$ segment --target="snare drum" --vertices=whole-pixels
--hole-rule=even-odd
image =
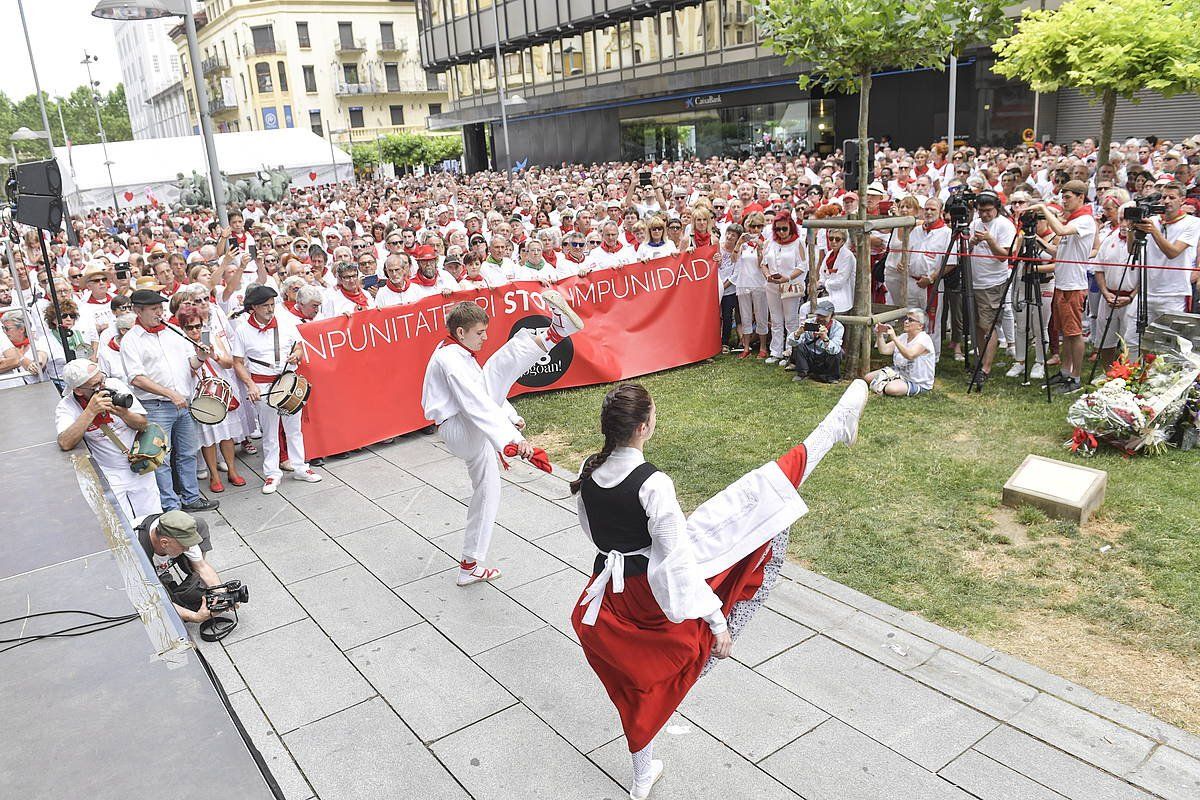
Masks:
[[[232,387],[226,380],[213,376],[205,376],[199,380],[193,397],[190,403],[190,414],[199,424],[216,425],[224,421],[229,411],[235,407],[236,401]]]
[[[266,403],[282,415],[292,415],[300,411],[308,399],[311,389],[309,381],[295,372],[287,371],[274,380],[263,396]]]

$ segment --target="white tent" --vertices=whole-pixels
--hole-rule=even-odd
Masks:
[[[111,162],[111,187],[102,144],[54,148],[64,183],[64,192],[72,212],[112,206],[114,193],[121,208],[157,203],[171,205],[179,199],[178,173],[190,178],[193,171],[207,178],[207,164],[202,137],[195,136],[114,142],[107,144],[108,157]],[[292,186],[306,187],[354,179],[351,156],[306,128],[216,134],[214,138],[220,170],[232,180],[254,174],[264,169],[282,167],[292,175]]]

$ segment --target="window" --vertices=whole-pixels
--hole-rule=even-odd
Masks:
[[[633,63],[637,64],[658,62],[659,58],[659,40],[655,18],[647,18],[632,22]]]
[[[399,92],[401,89],[398,68],[398,64],[394,63],[385,63],[384,67],[385,73],[386,88],[388,92]]]
[[[404,113],[402,105],[389,105],[391,125],[396,126],[404,126]]]
[[[358,66],[353,64],[348,64],[342,66],[343,74],[343,81],[348,84],[359,84]]]
[[[452,3],[453,16],[457,18],[467,15],[469,12],[469,8],[467,0],[448,0]]]
[[[430,103],[428,107],[428,115],[438,115],[442,113],[442,104],[438,103]]]
[[[271,64],[263,62],[255,65],[254,70],[258,93],[268,93],[273,92],[273,82],[270,65]]]
[[[439,74],[431,71],[425,71],[425,77],[426,89],[429,91],[444,91],[443,87],[441,83]]]
[[[380,22],[381,49],[388,51],[396,50],[396,43],[394,33],[393,23],[389,22]]]
[[[428,21],[430,25],[437,25],[442,23],[444,18],[442,0],[428,0],[427,4],[425,17]]]
[[[753,43],[754,39],[753,25],[751,19],[749,5],[745,0],[725,0],[724,5],[723,27],[724,31],[724,46],[730,47],[742,44]]]
[[[522,54],[518,52],[503,55],[503,67],[505,75],[505,79],[506,91],[512,92],[522,87],[525,83]],[[427,79],[430,73],[426,73]]]
[[[269,26],[251,27],[253,47],[254,54],[259,55],[276,53],[276,48],[273,33],[273,28]]]
[[[530,48],[531,74],[532,79],[536,84],[543,85],[553,80],[550,50],[550,44],[535,44]]]
[[[364,122],[363,107],[350,107],[349,112],[350,128],[360,128],[364,127]]]
[[[704,39],[706,52],[714,53],[721,49],[721,27],[717,0],[707,0],[704,4],[705,27]]]
[[[456,90],[459,97],[469,97],[475,93],[475,88],[472,73],[471,65],[467,64],[460,64],[453,67],[456,85]]]
[[[674,58],[675,54],[675,48],[674,44],[675,38],[675,22],[672,10],[666,10],[659,17],[659,23],[661,51],[663,60],[669,60]]]
[[[318,135],[323,136],[325,132],[323,128],[320,110],[309,110],[310,128],[312,132]]]
[[[311,48],[311,43],[308,24],[307,22],[299,21],[296,24],[299,47],[303,49],[307,49]]]
[[[286,66],[284,61],[277,61],[277,69],[279,84],[279,90],[282,92],[288,92],[288,84],[286,74]]]
[[[353,27],[351,22],[338,22],[339,42],[342,49],[354,49]]]
[[[309,93],[314,93],[318,92],[314,67],[310,65],[305,65],[302,68],[305,91]]]
[[[703,54],[705,44],[704,39],[703,8],[699,6],[684,8],[676,8],[675,13],[675,48],[677,57],[682,58],[688,56]]]
[[[620,48],[618,38],[618,30],[616,26],[610,26],[596,31],[596,40],[595,49],[597,60],[597,71],[602,72],[621,68],[620,55]]]
[[[594,65],[589,63],[590,59],[584,57],[590,54],[591,33],[589,31],[587,38],[589,52],[585,53],[585,37],[580,35],[573,36],[561,40],[561,59],[554,70],[566,78],[583,75],[586,67],[588,72],[594,72]]]

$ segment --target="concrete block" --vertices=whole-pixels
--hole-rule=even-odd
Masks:
[[[940,649],[936,644],[912,635],[877,618],[860,611],[850,618],[824,632],[826,636],[871,658],[901,671],[908,670],[930,659]]]
[[[1151,715],[1109,698],[1097,695],[1087,709],[1151,739],[1181,752],[1194,758],[1200,759],[1200,737],[1171,725]]]
[[[360,564],[351,565],[294,583],[290,588],[295,597],[340,649],[347,650],[420,622],[421,618],[389,589]]]
[[[1062,800],[1062,796],[1025,776],[973,750],[969,750],[940,771],[939,775],[980,800]]]
[[[453,558],[399,521],[393,521],[338,537],[338,544],[347,550],[356,559],[388,586],[394,587],[457,567],[457,559]]]
[[[766,607],[761,607],[752,620],[741,632],[735,642],[732,657],[741,663],[751,667],[756,666],[816,634],[813,630],[797,623]]]
[[[573,641],[579,641],[571,624],[571,614],[590,578],[566,567],[561,571],[511,590],[506,594]]]
[[[587,663],[583,651],[577,644],[551,628],[544,628],[490,650],[475,657],[477,663],[561,736],[585,754],[623,734],[619,717],[605,690]]]
[[[494,585],[506,591],[561,570],[566,566],[563,562],[509,531],[497,526],[494,530],[485,565],[499,568],[502,572],[501,577],[493,581]],[[434,544],[456,560],[461,557],[464,531],[457,531],[433,540]]]
[[[696,800],[700,798],[752,798],[756,800],[797,800],[798,795],[724,745],[700,727],[683,716],[675,714],[655,739],[654,756],[664,762],[664,773],[654,787],[652,796],[657,800]],[[620,785],[627,787],[632,783],[632,765],[625,738],[621,737],[590,753],[589,757]]]
[[[563,530],[578,524],[578,515],[559,506],[555,503],[512,484],[507,484],[502,488],[500,509],[496,521],[507,529],[528,540],[535,540],[539,537]]]
[[[233,529],[243,536],[256,532],[299,522],[304,519],[303,515],[284,498],[277,494],[264,495],[259,492],[251,493],[222,499],[221,505],[217,512],[228,522]]]
[[[227,695],[231,695],[246,688],[244,682],[229,658],[221,642],[205,642],[197,635],[193,640],[196,647],[202,654],[212,669]]]
[[[806,733],[829,718],[827,714],[740,663],[730,659],[718,664],[692,688],[678,710],[720,741],[750,761],[756,762]]]
[[[445,454],[444,458],[426,463],[414,469],[414,473],[419,481],[465,503],[469,502],[473,489],[464,461],[456,456]]]
[[[431,487],[423,485],[419,488],[400,492],[380,498],[377,502],[379,506],[413,530],[429,540],[465,528],[467,509],[466,505]]]
[[[422,741],[431,742],[476,722],[517,702],[511,694],[427,623],[422,623],[349,651],[348,657]]]
[[[226,521],[218,516],[214,515],[209,517],[209,531],[212,550],[206,556],[206,561],[219,573],[228,569],[257,561],[258,558]]]
[[[298,481],[293,478],[290,473],[285,473],[279,483],[277,494],[291,502],[304,497],[344,486],[342,481],[323,467],[317,467],[312,469],[322,476],[323,480],[318,483],[311,483],[304,481]]]
[[[1006,725],[1002,725],[975,745],[973,749],[1071,800],[1150,800],[1150,795],[1105,772]]]
[[[590,540],[578,525],[538,538],[535,542],[537,547],[553,555],[585,575],[591,576],[597,550]]]
[[[230,703],[242,724],[287,798],[311,797],[312,790],[278,735],[269,723],[251,692],[241,691],[229,696]]]
[[[338,649],[312,621],[306,619],[228,646],[227,651],[277,732],[284,733],[358,703],[372,696],[374,692]]]
[[[994,721],[974,710],[918,683],[914,680],[819,635],[762,664],[757,671],[826,712],[838,718],[931,771],[939,770],[997,725]]]
[[[1049,695],[1041,694],[1028,706],[1008,721],[1014,727],[1116,775],[1126,775],[1146,758],[1154,744],[1151,740],[1120,727],[1096,715]]]
[[[286,526],[246,535],[244,539],[282,583],[288,584],[353,563],[353,558],[332,539],[308,520]]]
[[[482,584],[460,587],[456,585],[453,573],[443,573],[403,585],[396,590],[400,597],[466,653],[472,656],[536,630],[545,623],[493,586]]]
[[[447,455],[447,451],[437,446],[431,437],[418,433],[412,433],[398,439],[390,444],[378,444],[370,446],[369,450],[385,460],[415,474],[415,469],[429,462],[444,459]]]
[[[368,499],[373,499],[417,487],[422,484],[418,478],[383,458],[375,457],[347,463],[336,461],[327,462],[327,468],[343,482]]]
[[[1082,524],[1088,520],[1103,503],[1107,484],[1107,473],[1101,470],[1029,454],[1004,485],[1001,502],[1012,507],[1031,505],[1041,509],[1050,517],[1067,520]]]
[[[601,798],[619,798],[624,794],[613,781],[524,706],[516,705],[439,741],[432,746],[433,752],[476,800],[513,800],[517,798],[543,798],[557,800],[597,800]]]
[[[1049,694],[1081,707],[1086,707],[1096,701],[1098,696],[1091,690],[1002,652],[997,652],[984,662],[989,667]]]
[[[970,796],[940,778],[838,720],[831,719],[762,762],[761,767],[781,782],[808,800],[926,800],[970,800]]]
[[[1156,793],[1166,800],[1194,800],[1200,796],[1200,760],[1168,747],[1160,746],[1154,752],[1149,759],[1127,777],[1131,782]]]
[[[421,798],[425,800],[467,800],[468,795],[381,699],[375,698],[318,721],[285,736],[285,741],[319,796],[325,800],[379,800],[383,798]]]
[[[766,605],[786,617],[819,632],[837,626],[851,617],[857,612],[853,607],[837,601],[809,588],[787,580],[780,580],[770,593]]]
[[[306,517],[331,536],[339,536],[389,521],[393,518],[384,510],[348,486],[339,486],[293,499],[293,503]]]
[[[222,642],[226,647],[259,634],[306,618],[307,614],[273,574],[261,562],[255,562],[220,573],[223,580],[239,579],[249,588],[251,601],[239,608],[239,625]]]
[[[1007,720],[1024,708],[1037,696],[1038,690],[953,652],[942,649],[927,662],[910,670],[908,674],[923,683],[997,719]]]

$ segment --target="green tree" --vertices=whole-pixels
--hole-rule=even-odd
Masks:
[[[356,172],[363,171],[368,171],[377,165],[379,161],[379,148],[373,144],[354,144],[351,149],[351,155],[354,167]]]
[[[58,112],[60,108],[67,135],[74,145],[95,143],[101,141],[88,86],[84,85],[77,88],[65,98],[46,98],[46,108],[55,145],[64,145]],[[14,131],[23,126],[35,130],[42,130],[42,120],[36,94],[31,94],[16,102],[0,91],[0,135],[5,145]],[[113,142],[133,139],[123,84],[118,84],[116,88],[102,96],[98,104],[107,139]],[[17,142],[17,154],[23,160],[47,158],[49,154],[45,141]]]
[[[1025,81],[1037,92],[1050,92],[1069,86],[1102,102],[1099,148],[1105,154],[1111,139],[1117,97],[1135,100],[1134,93],[1143,88],[1166,96],[1200,90],[1200,5],[1193,0],[1070,0],[1055,10],[1025,11],[1013,35],[996,43],[995,50],[999,57],[993,69],[1000,75]]]
[[[798,81],[803,88],[813,83],[833,91],[859,95],[858,139],[864,142],[868,135],[868,114],[873,72],[883,69],[945,68],[947,58],[969,44],[993,39],[1008,31],[1003,0],[816,0],[756,0],[756,17],[767,44],[790,64],[800,64],[805,71]],[[858,260],[854,306],[859,313],[870,312],[869,250],[856,235]],[[869,365],[869,332],[866,326],[858,326],[850,338],[861,375]],[[859,160],[859,183],[862,190],[867,186],[871,161],[865,157]],[[865,202],[859,207],[859,219],[866,219]]]
[[[462,154],[462,136],[452,135],[438,135],[403,132],[386,136],[382,140],[383,157],[385,161],[401,168],[411,168],[419,165],[428,166],[438,164],[445,160],[457,158]]]

